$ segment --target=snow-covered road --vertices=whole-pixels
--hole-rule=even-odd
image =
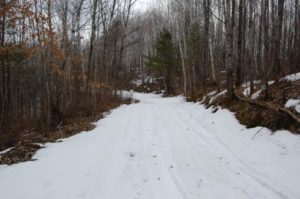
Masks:
[[[90,132],[85,132],[64,140],[60,143],[49,144],[35,155],[36,161],[0,167],[0,199],[7,199],[280,199],[300,199],[300,137],[283,131],[270,136],[271,132],[265,129],[256,134],[262,128],[248,129],[238,123],[233,114],[226,110],[219,110],[216,114],[198,104],[184,102],[182,97],[164,98],[150,94],[135,94],[140,103],[121,107],[115,110],[104,119],[99,121],[96,128]]]

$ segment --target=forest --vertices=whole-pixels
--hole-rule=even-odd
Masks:
[[[118,91],[134,89],[143,91],[148,85],[147,78],[154,78],[157,84],[158,90],[163,90],[166,96],[183,94],[188,101],[196,101],[213,92],[226,92],[227,106],[238,101],[242,102],[235,109],[242,110],[246,103],[283,114],[284,120],[293,121],[283,127],[293,124],[293,132],[298,131],[299,112],[281,107],[289,98],[299,99],[299,81],[291,83],[282,78],[300,71],[300,13],[298,0],[174,0],[156,1],[145,12],[138,12],[133,8],[139,0],[1,0],[0,17],[0,138],[0,150],[14,145],[18,139],[29,132],[35,132],[46,135],[68,122],[80,117],[94,117],[124,102]],[[256,92],[260,92],[260,100],[250,99]],[[133,85],[134,80],[140,80],[142,85]],[[243,90],[246,86],[247,95],[243,95]],[[281,116],[277,118],[277,123],[283,120]]]
[[[204,101],[208,106],[215,105],[227,108],[237,113],[238,119],[248,127],[265,126],[275,130],[283,128],[299,133],[299,110],[288,110],[286,107],[290,99],[299,100],[300,93],[299,88],[299,53],[300,45],[299,40],[300,36],[299,29],[300,17],[298,0],[264,0],[260,1],[252,0],[204,0],[200,1],[194,0],[179,1],[173,0],[164,2],[148,12],[146,33],[141,33],[144,37],[144,47],[138,50],[143,55],[141,72],[146,71],[162,78],[164,86],[162,88],[168,96],[184,93],[188,101]],[[227,95],[220,100],[214,100],[224,93]]]
[[[1,98],[0,125],[0,148],[7,147],[16,142],[19,136],[29,131],[37,131],[44,135],[54,130],[66,120],[81,117],[92,117],[104,111],[121,103],[122,99],[117,94],[117,86],[121,79],[127,79],[127,74],[123,66],[124,52],[131,44],[127,43],[128,37],[135,31],[131,28],[130,19],[133,1],[116,1],[57,0],[1,0],[0,18],[1,36],[0,58],[1,62],[1,85],[0,94]]]
[[[300,199],[300,4],[299,0],[0,0],[0,199],[188,199],[250,199]]]

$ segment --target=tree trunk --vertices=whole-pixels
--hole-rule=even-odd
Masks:
[[[180,38],[178,42],[179,46],[181,61],[182,69],[183,73],[184,87],[184,93],[186,97],[189,97],[187,85],[187,76],[186,72],[185,57],[182,45],[181,44]]]
[[[5,84],[5,62],[3,57],[1,60],[1,81],[0,83],[2,84],[0,90],[1,91],[0,95],[1,99],[0,116],[0,128],[1,130],[4,126],[5,114],[6,116],[5,110],[7,105],[5,99],[5,89],[6,91]],[[1,47],[4,47],[5,41],[6,22],[6,14],[3,9],[6,5],[6,0],[1,0],[1,12],[3,12],[1,19],[1,28],[0,39],[0,43]]]
[[[96,35],[96,27],[97,29],[96,19],[98,3],[98,0],[93,0],[93,4],[92,19],[91,30],[90,43],[88,59],[87,72],[87,76],[88,80],[87,84],[91,84],[90,83],[93,79],[93,74],[94,67],[92,63],[93,52],[94,48],[94,43]],[[88,88],[88,85],[87,86]]]
[[[268,73],[269,69],[270,58],[270,54],[269,49],[270,51],[269,42],[269,0],[265,0],[264,3],[264,5],[262,9],[262,18],[264,37],[264,49],[262,62],[263,68],[263,79],[265,87],[265,100],[267,100],[269,96],[268,83],[269,77]]]
[[[275,39],[274,60],[274,76],[277,80],[282,71],[281,66],[281,61],[280,57],[281,53],[281,47],[282,29],[283,16],[284,8],[284,1],[286,0],[279,0],[278,3],[277,16],[275,30],[276,31],[274,37],[275,35]]]
[[[254,92],[254,64],[255,66],[254,57],[254,50],[255,34],[254,17],[254,2],[255,1],[251,0],[249,2],[249,51],[248,55],[249,63],[249,71],[250,89],[250,97]]]
[[[212,40],[210,37],[209,42],[209,50],[210,54],[211,66],[212,78],[214,83],[217,83],[216,71],[215,69],[214,58],[213,51]]]
[[[300,19],[299,4],[299,0],[295,0],[295,9],[294,26],[294,39],[293,44],[294,42],[293,50],[296,56],[294,56],[294,67],[295,71],[299,70],[300,68],[300,59],[298,55],[299,55],[300,51],[300,30],[299,32],[300,24]]]
[[[232,26],[233,22],[232,23],[233,16],[232,18],[231,14],[232,4],[233,6],[235,1],[235,0],[226,0],[225,16],[225,20],[226,40],[225,42],[226,56],[225,60],[227,75],[227,89],[228,95],[230,99],[234,99],[235,98],[233,82],[233,63],[232,65],[233,57],[232,46],[233,40],[232,42],[233,36],[233,30]],[[233,13],[235,12],[233,11],[232,11]]]
[[[237,56],[236,73],[236,86],[237,88],[241,86],[242,78],[241,67],[242,69],[242,62],[243,52],[242,48],[243,40],[243,13],[244,7],[243,9],[244,4],[244,0],[240,0],[239,3],[239,18],[238,33],[237,50]]]
[[[204,18],[205,22],[204,23],[204,58],[203,73],[202,81],[203,83],[202,85],[205,93],[206,90],[206,86],[207,82],[206,74],[207,76],[206,72],[209,67],[209,35],[210,17],[210,0],[203,0]]]

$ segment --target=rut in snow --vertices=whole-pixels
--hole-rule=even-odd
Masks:
[[[134,94],[140,103],[121,107],[115,110],[105,118],[97,123],[97,128],[89,132],[85,132],[65,140],[61,143],[47,144],[45,149],[40,150],[35,157],[36,161],[0,167],[0,187],[1,199],[60,199],[65,198],[100,199],[183,199],[216,198],[229,199],[233,198],[246,199],[250,198],[261,199],[295,199],[300,198],[299,182],[300,170],[300,137],[286,132],[280,132],[271,137],[269,131],[265,129],[253,138],[259,128],[247,129],[238,123],[233,114],[226,110],[219,110],[216,114],[198,104],[184,102],[183,97],[163,98],[157,95],[147,94]]]

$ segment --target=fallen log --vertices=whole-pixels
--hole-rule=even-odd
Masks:
[[[288,109],[281,107],[275,104],[269,103],[265,102],[267,103],[260,102],[250,99],[246,98],[236,95],[237,99],[251,104],[259,106],[264,108],[273,110],[277,112],[282,112],[288,115],[292,118],[299,124],[300,124],[300,118],[294,113]]]

